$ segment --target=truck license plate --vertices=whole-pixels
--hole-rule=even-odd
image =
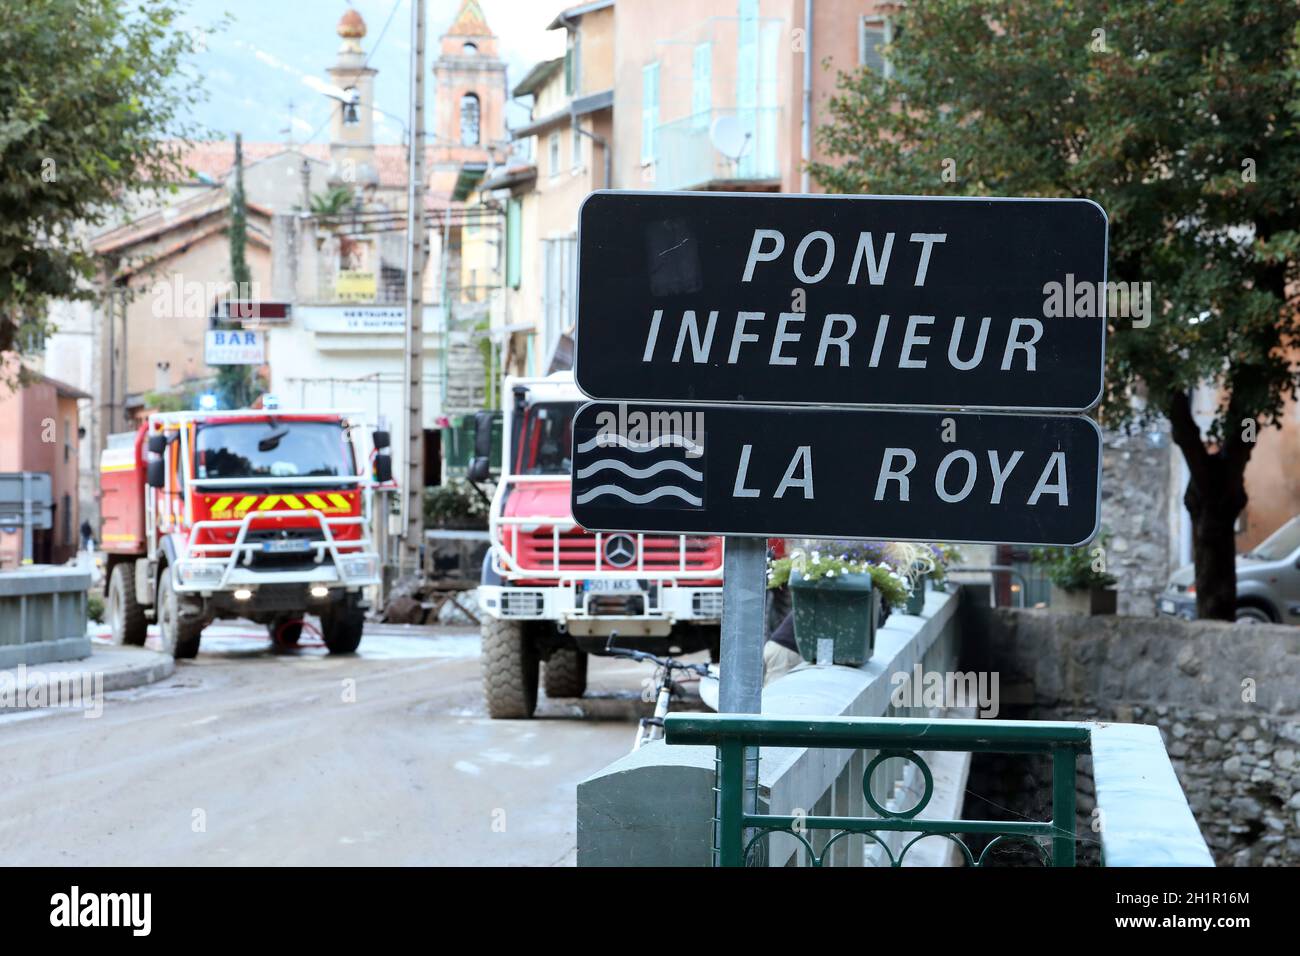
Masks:
[[[1160,610],[1164,613],[1172,615],[1176,613],[1176,607],[1174,601],[1167,599],[1160,600]]]
[[[598,579],[587,582],[587,592],[594,594],[615,594],[640,593],[645,590],[644,582],[633,579]]]
[[[262,552],[267,553],[300,553],[310,551],[312,546],[310,541],[298,539],[288,539],[284,540],[272,540],[262,542]]]

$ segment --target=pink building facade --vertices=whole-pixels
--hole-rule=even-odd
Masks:
[[[80,424],[78,401],[90,397],[83,392],[47,376],[31,373],[19,378],[19,364],[11,357],[4,362],[0,393],[0,473],[35,472],[50,475],[53,505],[52,528],[33,532],[33,563],[62,563],[73,557],[79,546],[78,463]],[[21,566],[23,559],[23,529],[0,525],[0,571]]]

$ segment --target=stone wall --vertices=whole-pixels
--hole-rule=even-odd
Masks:
[[[1126,431],[1106,430],[1103,435],[1102,527],[1112,534],[1106,557],[1109,571],[1118,578],[1119,610],[1121,614],[1146,615],[1155,613],[1157,594],[1165,588],[1174,561],[1170,528],[1171,501],[1170,488],[1172,455],[1179,454],[1163,430],[1130,434]]]
[[[1045,821],[1052,819],[1051,758],[1045,755],[984,753],[973,755],[962,818],[1022,822],[1027,819]],[[1076,866],[1102,866],[1099,835],[1096,831],[1096,801],[1091,770],[1091,757],[1079,757],[1076,767]],[[990,853],[984,865],[994,867],[1043,866],[1043,855],[1025,841],[1004,841]],[[1053,713],[1039,712],[1018,705],[1004,707],[998,718],[1020,720],[1076,719]],[[968,840],[973,853],[980,854],[992,838],[975,836]]]
[[[1219,865],[1300,865],[1300,645],[1295,628],[1118,616],[1091,617],[1043,611],[970,607],[964,625],[963,668],[998,672],[1002,718],[1122,721],[1157,725],[1199,826]],[[1010,813],[1041,817],[1042,807],[1016,802],[1041,797],[1041,787],[1025,789],[1020,777],[1040,773],[1032,765],[1010,766],[1000,758],[975,760],[969,790],[987,802],[967,803],[967,813],[986,814],[992,801]],[[1085,764],[1077,793],[1083,834],[1094,824],[1091,781]]]

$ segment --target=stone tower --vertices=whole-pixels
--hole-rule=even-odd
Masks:
[[[330,181],[332,185],[349,185],[359,189],[378,184],[374,142],[374,77],[378,71],[366,65],[361,41],[367,33],[366,23],[356,10],[350,8],[344,14],[337,25],[337,33],[343,39],[335,63],[328,71],[332,84],[353,95],[353,102],[337,103],[331,121],[330,155],[331,159]]]
[[[463,169],[469,171],[489,165],[489,149],[495,145],[499,156],[505,153],[506,137],[504,112],[507,92],[505,63],[499,59],[497,42],[477,0],[464,0],[455,18],[440,40],[439,54],[433,63],[433,108],[431,129],[429,189],[436,196],[450,196]]]

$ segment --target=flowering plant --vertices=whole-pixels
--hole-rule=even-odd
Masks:
[[[881,560],[872,560],[868,552],[848,551],[830,551],[795,549],[787,556],[769,561],[768,572],[768,588],[778,588],[786,585],[795,572],[804,580],[831,579],[850,574],[870,574],[874,586],[891,606],[899,606],[906,602],[914,584],[909,573]],[[870,555],[879,556],[882,552],[870,551]]]
[[[932,560],[932,568],[928,573],[940,587],[944,584],[949,566],[961,563],[962,558],[961,551],[953,544],[938,543],[924,546],[931,552]]]

